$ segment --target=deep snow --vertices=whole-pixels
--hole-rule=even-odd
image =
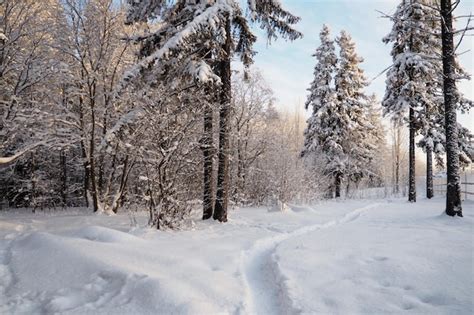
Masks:
[[[331,201],[309,207],[291,206],[288,212],[270,212],[263,208],[246,208],[233,210],[227,224],[198,220],[198,212],[192,229],[184,231],[156,231],[145,227],[146,214],[136,214],[140,227],[132,226],[129,213],[113,216],[92,215],[80,210],[33,214],[25,210],[0,212],[0,314],[35,314],[39,313],[92,314],[372,314],[407,312],[413,314],[472,314],[474,293],[473,234],[474,202],[464,202],[465,218],[450,218],[442,214],[444,199],[437,198],[412,204],[400,200]]]

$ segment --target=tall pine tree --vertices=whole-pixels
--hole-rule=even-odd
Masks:
[[[363,72],[359,65],[364,59],[358,56],[355,50],[355,44],[352,40],[351,36],[343,30],[336,41],[340,49],[339,56],[335,78],[336,102],[337,106],[336,114],[337,126],[334,140],[341,147],[343,154],[338,156],[334,161],[335,173],[335,181],[336,197],[340,196],[340,186],[343,176],[348,180],[358,181],[366,175],[362,165],[368,165],[371,158],[372,145],[367,142],[366,134],[372,128],[366,117],[368,113],[368,98],[364,93],[364,89],[367,85]]]
[[[453,11],[451,0],[441,0],[441,15],[442,21],[441,25],[442,33],[442,47],[443,69],[444,80],[443,83],[444,105],[445,121],[446,143],[447,175],[446,214],[450,216],[463,216],[462,212],[460,178],[458,132],[457,115],[456,111],[457,93],[455,73],[455,55],[453,19],[452,13]]]
[[[212,210],[214,219],[223,222],[227,221],[227,215],[229,184],[229,137],[231,85],[230,61],[233,55],[237,53],[245,66],[249,66],[253,61],[253,45],[256,38],[250,30],[239,1],[233,0],[178,0],[174,1],[160,0],[127,0],[130,7],[128,17],[130,23],[135,22],[158,21],[160,26],[153,32],[134,38],[143,45],[141,61],[126,76],[125,81],[131,81],[140,74],[147,73],[146,80],[154,82],[168,82],[163,75],[167,73],[172,82],[184,77],[190,77],[195,80],[219,87],[216,97],[219,103],[219,132],[218,163],[215,205],[213,209],[209,205],[209,185],[205,185],[203,218],[209,218]],[[257,22],[266,31],[269,41],[275,38],[279,35],[290,40],[298,39],[302,34],[293,29],[292,25],[298,22],[299,18],[284,10],[279,0],[247,0],[249,17],[252,22]],[[206,131],[213,130],[207,119]],[[209,168],[205,173],[209,175]]]
[[[408,201],[416,202],[415,153],[415,136],[420,129],[420,125],[424,118],[423,113],[424,109],[437,106],[432,93],[434,87],[432,82],[436,82],[436,76],[439,70],[433,60],[433,53],[427,53],[426,44],[432,41],[430,23],[435,19],[434,12],[429,6],[425,5],[426,0],[402,0],[392,18],[394,23],[391,31],[382,41],[393,44],[391,55],[393,59],[392,67],[387,71],[386,92],[382,104],[385,109],[385,114],[391,115],[393,120],[400,122],[407,121],[409,126],[409,188]]]
[[[321,44],[313,55],[316,59],[316,64],[314,70],[314,78],[308,91],[310,92],[305,104],[305,110],[312,106],[312,114],[307,121],[307,126],[304,133],[305,140],[303,149],[301,153],[302,157],[310,157],[315,154],[320,152],[325,155],[326,164],[330,159],[329,157],[335,155],[337,151],[329,142],[335,122],[333,118],[336,108],[336,98],[333,80],[335,74],[337,59],[334,42],[330,37],[330,31],[328,26],[324,25],[320,33],[320,40]],[[331,168],[326,168],[326,173],[333,176]]]
[[[341,186],[343,178],[357,182],[362,178],[373,174],[370,166],[374,160],[376,145],[372,142],[376,137],[376,117],[373,117],[374,125],[367,119],[372,108],[371,103],[364,93],[363,89],[367,84],[359,64],[364,60],[355,53],[355,45],[347,32],[343,31],[337,40],[340,50],[338,59],[335,52],[334,43],[329,36],[329,29],[324,25],[320,35],[321,43],[314,55],[317,61],[314,71],[314,79],[309,89],[310,93],[306,103],[306,108],[312,106],[313,111],[311,117],[307,120],[308,125],[305,131],[305,142],[301,156],[309,156],[316,153],[324,155],[325,165],[325,173],[334,179],[333,189],[336,197],[341,197]],[[368,132],[375,137],[367,137]]]
[[[330,39],[330,31],[328,26],[324,25],[320,33],[320,40],[321,44],[313,55],[316,59],[316,63],[313,74],[314,78],[308,91],[310,92],[305,104],[305,110],[312,106],[312,114],[307,121],[307,127],[304,132],[305,138],[304,146],[301,155],[306,156],[317,151],[318,146],[322,146],[326,137],[326,133],[328,126],[325,124],[332,111],[334,110],[336,98],[333,83],[333,79],[335,74],[337,59],[335,51],[334,41]]]
[[[394,17],[394,27],[391,33],[383,40],[394,42],[394,52],[398,53],[403,62],[399,59],[394,61],[394,67],[389,71],[389,75],[395,75],[387,80],[387,88],[391,88],[404,97],[410,96],[407,91],[412,93],[410,107],[416,117],[410,121],[416,121],[416,128],[422,137],[418,144],[426,153],[426,198],[432,198],[434,194],[433,185],[433,156],[439,166],[443,166],[443,156],[445,152],[445,142],[443,94],[443,67],[442,63],[441,20],[439,11],[427,0],[405,0],[400,5]],[[467,163],[469,154],[469,148],[468,137],[464,137],[460,134],[458,140],[460,147],[465,149],[460,151],[460,157]],[[395,106],[394,99],[386,99],[387,111],[391,111],[395,119],[399,119],[406,109]],[[459,110],[469,110],[473,103],[466,99],[458,91],[456,105]],[[455,62],[456,79],[469,79],[469,75],[463,70],[459,63]],[[416,81],[408,85],[403,85],[403,80],[407,82]],[[412,136],[409,143],[413,145],[414,140]],[[405,46],[405,51],[400,46],[403,42]],[[411,150],[410,154],[414,156],[414,150]],[[403,72],[408,72],[408,78]],[[408,51],[411,55],[406,54],[408,45]],[[417,80],[411,80],[414,76]],[[388,90],[386,96],[390,95]]]

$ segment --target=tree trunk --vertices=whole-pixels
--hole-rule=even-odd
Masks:
[[[127,153],[124,163],[119,188],[114,197],[114,200],[112,204],[112,208],[111,208],[114,213],[117,213],[119,208],[123,205],[127,190],[127,184],[129,175],[133,167],[134,167],[135,161],[129,162],[129,156]]]
[[[84,131],[84,127],[85,123],[84,124],[83,102],[83,98],[79,96],[79,101],[80,113],[79,111],[80,119],[80,123],[82,136],[80,142],[81,154],[83,162],[84,172],[83,191],[86,208],[89,208],[89,201],[88,197],[89,185],[89,164],[86,151],[86,146],[85,142],[86,136]]]
[[[400,127],[398,124],[396,127],[396,145],[395,150],[396,148],[395,159],[395,193],[399,195],[400,189],[400,157],[401,153],[400,150],[401,136]]]
[[[99,210],[99,206],[98,197],[99,199],[97,188],[96,166],[95,163],[96,158],[95,155],[95,129],[96,125],[95,120],[96,119],[95,114],[95,86],[89,86],[90,103],[91,115],[91,126],[89,146],[89,169],[90,181],[91,185],[90,185],[92,197],[93,205],[93,211],[96,212]]]
[[[102,153],[103,154],[99,154],[98,161],[98,192],[101,196],[103,195],[104,185],[104,173],[105,169],[104,160],[104,154]],[[106,107],[102,122],[102,139],[105,139],[107,134],[107,107]]]
[[[426,153],[426,159],[427,157],[426,166],[426,194],[428,199],[429,199],[433,198],[434,194],[433,183],[433,175],[432,154],[432,150],[431,148],[427,148]]]
[[[61,171],[62,169],[61,176],[61,195],[62,199],[63,207],[67,207],[67,166],[66,153],[63,149],[60,152],[60,157]]]
[[[37,204],[36,184],[35,171],[36,165],[35,156],[34,152],[31,152],[30,176],[31,188],[31,197],[29,201],[29,207],[33,206],[32,212],[35,213],[38,205]]]
[[[240,140],[241,135],[240,131],[237,131],[238,136],[237,137],[237,159],[236,163],[237,165],[237,169],[236,180],[234,190],[234,199],[237,203],[241,203],[243,201],[242,200],[241,196],[243,191],[244,185],[243,187],[244,167],[244,162],[243,153],[244,149],[243,146],[241,138]]]
[[[207,104],[204,111],[204,133],[202,146],[203,154],[203,159],[204,163],[203,168],[203,220],[211,218],[213,214],[213,172],[213,109],[211,104]]]
[[[230,17],[227,15],[225,28],[226,32],[226,40],[224,46],[224,50],[226,55],[222,61],[220,61],[220,75],[222,84],[220,96],[221,103],[220,106],[219,139],[218,168],[217,179],[216,199],[213,218],[222,222],[226,222],[227,220],[229,181],[229,134],[231,98],[231,49],[232,43]]]
[[[95,168],[94,146],[92,139],[91,141],[89,165],[89,176],[91,192],[93,204],[93,211],[96,212],[99,210],[98,202],[97,183]]]
[[[400,181],[399,177],[400,171],[400,156],[398,155],[396,156],[395,169],[395,193],[398,194],[400,193],[399,183]]]
[[[416,189],[415,166],[415,124],[414,109],[410,107],[409,114],[409,187],[408,202],[416,202]]]
[[[334,185],[330,185],[326,191],[325,196],[326,199],[330,199],[334,198]]]
[[[341,193],[341,183],[342,177],[341,173],[337,173],[335,177],[335,197],[338,198],[340,197]]]
[[[453,28],[452,7],[451,0],[441,0],[442,34],[443,77],[444,78],[443,87],[445,114],[446,155],[447,157],[447,184],[446,207],[446,214],[452,216],[462,216],[460,178],[458,134],[456,111],[456,96],[455,67],[455,52],[453,36]]]

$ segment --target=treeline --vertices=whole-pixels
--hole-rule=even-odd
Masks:
[[[443,65],[446,61],[439,14],[423,0],[403,1],[393,18],[395,28],[385,41],[393,44],[394,63],[388,72],[387,89],[382,105],[393,118],[392,158],[388,153],[377,100],[363,91],[368,84],[359,65],[362,61],[349,34],[343,31],[336,39],[337,51],[326,27],[321,31],[321,45],[315,53],[317,62],[306,108],[313,110],[306,129],[299,115],[278,113],[273,106],[273,94],[258,72],[252,69],[256,37],[249,24],[260,25],[270,42],[280,37],[293,41],[303,36],[293,27],[300,19],[284,9],[279,0],[215,0],[174,1],[156,0],[130,0],[123,6],[112,0],[2,0],[0,4],[0,154],[0,195],[4,206],[34,208],[82,206],[111,213],[124,209],[149,209],[151,226],[177,227],[196,203],[202,204],[203,218],[227,222],[227,210],[233,204],[258,205],[283,203],[294,200],[306,202],[323,197],[337,197],[360,185],[378,187],[392,180],[397,193],[403,177],[401,127],[410,123],[410,200],[413,200],[414,138],[418,133],[423,137],[419,144],[426,150],[428,163],[434,156],[439,163],[446,148],[449,179],[453,187],[459,167],[449,162],[469,158],[468,131],[452,123],[452,112],[473,106],[456,91],[453,81],[468,76],[455,62],[453,53],[451,80],[447,83]],[[446,107],[446,88],[451,83],[451,105]],[[232,62],[243,64],[243,70],[238,73],[230,68]],[[443,33],[454,34],[452,28]]]
[[[472,143],[473,136],[470,131],[456,122],[456,111],[468,112],[473,105],[472,101],[465,98],[456,87],[456,81],[470,79],[470,75],[460,66],[455,50],[447,55],[443,48],[443,42],[449,34],[453,35],[456,31],[452,26],[442,21],[448,17],[444,16],[440,5],[451,7],[450,1],[413,0],[401,2],[391,19],[393,23],[392,31],[382,40],[388,44],[392,44],[391,52],[393,63],[387,72],[386,91],[382,104],[386,115],[390,116],[394,124],[400,126],[408,123],[409,131],[409,202],[415,202],[417,196],[415,174],[415,145],[421,147],[426,154],[426,196],[431,199],[434,195],[433,180],[434,159],[441,169],[447,164],[448,173],[453,163],[457,165],[456,185],[453,181],[449,186],[459,186],[459,164],[471,164],[474,154]],[[451,69],[451,98],[446,100],[446,68]],[[448,156],[445,164],[444,158],[450,143],[456,147]],[[451,124],[447,123],[446,117],[451,117]],[[452,16],[452,8],[445,12]],[[444,107],[447,101],[450,102],[448,108]],[[421,139],[416,143],[417,135]],[[448,57],[453,59],[448,62]],[[462,30],[459,34],[464,34]]]
[[[459,2],[453,6],[449,0],[436,1],[430,0],[411,0],[400,2],[394,14],[385,16],[393,22],[393,29],[382,41],[392,45],[393,64],[387,68],[386,92],[382,101],[383,114],[391,119],[392,173],[394,193],[399,193],[403,175],[403,149],[402,129],[408,124],[408,161],[407,165],[408,181],[408,200],[416,203],[416,145],[422,148],[426,155],[426,196],[431,199],[434,195],[433,180],[434,162],[441,169],[446,168],[448,180],[446,214],[462,216],[459,175],[460,165],[468,165],[474,159],[473,134],[456,121],[457,112],[469,112],[474,102],[465,98],[456,87],[457,81],[470,79],[470,75],[458,64],[456,50],[470,28],[471,15],[461,17],[468,19],[466,28],[455,31],[453,12]],[[344,31],[335,40],[339,49],[338,56],[328,27],[324,26],[320,34],[320,44],[314,55],[317,61],[314,71],[314,79],[309,89],[310,93],[305,108],[313,108],[305,134],[305,143],[302,156],[314,155],[323,157],[324,171],[333,181],[328,196],[341,197],[341,186],[344,180],[348,187],[351,182],[358,183],[363,179],[377,180],[388,177],[386,171],[380,164],[383,158],[385,136],[377,110],[375,97],[366,96],[364,89],[368,84],[359,65],[364,60],[356,54],[354,45],[348,33]],[[459,42],[454,46],[454,38],[458,34]]]
[[[203,203],[204,216],[226,221],[228,203],[257,205],[317,198],[325,188],[324,175],[318,176],[318,165],[299,159],[303,123],[299,116],[277,112],[273,106],[274,99],[271,91],[258,72],[249,70],[253,53],[251,45],[255,40],[237,6],[228,6],[225,1],[166,2],[156,1],[132,1],[128,7],[119,6],[113,0],[5,0],[0,5],[0,85],[1,115],[0,130],[1,156],[19,157],[1,164],[0,179],[0,194],[4,206],[37,208],[82,206],[90,207],[95,211],[116,212],[124,208],[150,209],[150,225],[176,227],[197,201]],[[290,27],[299,20],[275,4],[253,7],[255,21],[263,23],[272,38],[278,33],[292,40],[301,35]],[[247,67],[242,73],[230,76],[230,59],[237,55]],[[269,25],[269,19],[280,21],[277,25]]]

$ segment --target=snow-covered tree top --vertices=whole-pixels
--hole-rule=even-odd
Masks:
[[[364,59],[358,56],[355,50],[355,44],[349,34],[344,29],[336,40],[340,47],[338,72],[335,77],[336,91],[339,99],[347,100],[351,98],[360,96],[363,88],[367,86],[367,82],[362,69],[358,66]]]
[[[141,60],[136,66],[126,73],[124,81],[130,81],[144,71],[152,69],[155,78],[161,76],[173,67],[178,72],[186,74],[201,82],[220,83],[212,71],[212,61],[228,57],[221,49],[227,35],[231,35],[233,40],[233,53],[238,54],[245,66],[249,66],[253,61],[254,52],[253,48],[256,38],[251,31],[246,18],[243,14],[239,1],[233,0],[128,0],[129,8],[127,18],[127,23],[143,22],[160,22],[156,30],[132,38],[132,40],[142,43]],[[266,31],[269,40],[274,39],[279,35],[291,40],[301,37],[301,33],[293,29],[292,25],[298,22],[299,18],[283,9],[280,2],[275,0],[248,0],[248,9],[251,21],[259,23],[260,27]],[[232,34],[226,34],[225,26],[228,18],[232,26]]]
[[[316,64],[313,72],[314,78],[309,89],[310,93],[305,104],[305,109],[308,109],[309,105],[313,107],[313,111],[317,111],[321,107],[322,103],[327,102],[333,92],[332,83],[332,79],[334,74],[337,58],[335,51],[334,41],[330,37],[330,28],[324,24],[319,36],[321,43],[313,55],[316,59]]]

